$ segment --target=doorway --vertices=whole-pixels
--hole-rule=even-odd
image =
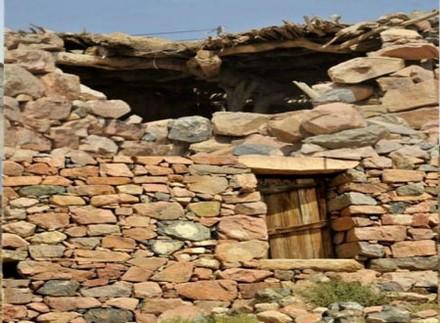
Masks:
[[[270,249],[270,258],[292,258],[296,259],[333,258],[333,249],[326,211],[325,188],[324,181],[317,178],[265,177],[259,177],[259,189],[268,208],[267,221]]]

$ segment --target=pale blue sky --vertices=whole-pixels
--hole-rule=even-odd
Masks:
[[[12,29],[26,29],[31,24],[41,25],[56,31],[67,31],[78,32],[84,30],[100,33],[119,31],[134,34],[213,28],[221,25],[225,26],[226,31],[235,32],[271,25],[281,24],[283,19],[295,22],[303,22],[303,15],[315,15],[327,18],[334,13],[342,16],[344,22],[356,22],[374,19],[384,14],[399,11],[409,12],[413,10],[430,10],[438,7],[438,0],[253,0],[5,0],[5,26]],[[162,36],[168,38],[176,39],[203,38],[213,33],[204,32],[171,34]]]

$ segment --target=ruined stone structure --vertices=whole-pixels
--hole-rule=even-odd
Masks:
[[[285,321],[270,321],[271,310],[259,310],[256,294],[272,287],[289,297],[289,288],[309,280],[342,279],[376,285],[383,290],[393,292],[394,300],[435,301],[438,288],[438,210],[436,201],[438,178],[438,48],[432,42],[437,16],[430,14],[421,19],[398,14],[373,25],[347,26],[317,20],[304,26],[288,25],[277,29],[302,31],[302,38],[287,40],[286,51],[297,49],[355,56],[328,69],[328,83],[298,83],[309,99],[310,109],[273,114],[218,111],[211,118],[187,115],[172,119],[144,122],[125,102],[83,85],[71,66],[113,70],[178,70],[177,65],[159,59],[152,68],[148,55],[140,55],[147,41],[122,37],[79,35],[58,35],[51,33],[7,33],[4,99],[5,130],[3,247],[4,322],[157,322],[183,313],[260,312],[258,317],[265,322],[319,322],[322,313],[295,312],[282,302],[277,306]],[[276,213],[266,190],[278,193],[287,186],[298,190],[297,207],[306,215],[314,205],[321,221],[301,223],[301,229],[307,230],[330,250],[324,258],[275,258],[272,230],[295,235],[299,226],[268,227],[268,219]],[[220,68],[214,52],[222,40],[223,53],[235,50],[239,54],[245,50],[234,42],[244,38],[227,36],[203,47],[170,42],[160,45],[186,55],[193,47],[201,51],[186,65],[212,80]],[[309,199],[309,186],[297,186],[318,177],[323,197]],[[68,51],[74,39],[88,46],[84,52]],[[272,43],[255,42],[247,35],[254,49]],[[312,34],[323,37],[317,44],[310,41]],[[381,316],[381,308],[367,314]],[[361,37],[370,32],[371,38]]]

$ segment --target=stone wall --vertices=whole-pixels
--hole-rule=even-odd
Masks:
[[[254,297],[259,289],[284,287],[282,298],[290,297],[288,288],[307,280],[322,281],[334,278],[377,284],[382,290],[393,291],[396,299],[426,301],[434,299],[437,290],[438,248],[437,244],[438,217],[436,204],[438,173],[437,49],[413,30],[397,29],[382,33],[383,48],[377,52],[337,65],[328,71],[331,82],[311,86],[314,109],[271,115],[234,112],[217,112],[211,120],[198,116],[144,123],[138,116],[130,115],[130,107],[121,100],[107,100],[105,95],[81,85],[77,76],[64,73],[55,66],[53,52],[64,50],[62,40],[53,34],[9,34],[6,41],[5,90],[4,104],[6,137],[4,180],[3,260],[7,269],[4,312],[7,320],[27,322],[95,322],[111,316],[118,322],[154,322],[158,316],[167,317],[183,305],[187,311],[224,311],[228,308],[246,312],[261,310]],[[343,174],[328,177],[328,205],[336,256],[349,259],[298,261],[265,259],[268,244],[264,216],[266,209],[256,188],[256,179],[251,170],[237,163],[236,156],[250,154],[267,156],[267,165],[271,164],[270,156],[307,157],[356,161],[358,165]]]
[[[350,187],[349,192],[330,200],[330,214],[337,215],[332,224],[338,256],[361,260],[266,260],[268,246],[265,219],[266,207],[256,189],[257,179],[248,168],[239,165],[233,157],[133,157],[93,158],[80,165],[67,156],[54,158],[40,155],[23,162],[4,161],[4,192],[6,204],[2,238],[3,260],[10,274],[12,265],[21,277],[5,277],[5,316],[11,320],[32,320],[52,322],[61,319],[92,322],[97,318],[114,317],[120,321],[154,322],[157,317],[164,318],[183,311],[207,312],[231,308],[237,311],[252,312],[254,304],[264,303],[264,297],[258,301],[257,292],[266,288],[290,288],[302,281],[335,278],[382,284],[384,289],[397,291],[400,298],[410,297],[408,292],[425,290],[424,295],[418,296],[421,301],[433,300],[437,282],[434,234],[430,228],[436,221],[430,208],[433,204],[419,193],[401,201],[388,201],[400,195],[388,193],[374,194],[373,189],[383,188],[385,184],[366,183],[366,176],[357,170],[335,177],[331,183],[340,193]],[[416,171],[384,172],[385,182],[398,178],[399,182],[414,180],[408,174],[421,175]],[[357,192],[366,190],[384,204],[378,206],[375,198]],[[396,214],[395,208],[406,208]],[[415,189],[407,185],[403,189]]]

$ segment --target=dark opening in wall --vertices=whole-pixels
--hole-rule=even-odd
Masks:
[[[17,266],[19,262],[17,261],[10,261],[12,262],[8,262],[2,263],[2,268],[3,278],[6,279],[20,279],[23,277],[19,274]]]
[[[91,67],[59,66],[64,72],[78,75],[81,79],[81,83],[106,94],[109,99],[120,99],[125,101],[132,107],[132,113],[141,116],[145,121],[149,121],[195,115],[199,115],[210,118],[215,111],[239,111],[263,113],[278,113],[302,109],[308,109],[312,106],[307,96],[291,82],[295,80],[306,83],[310,85],[329,81],[327,73],[328,68],[350,58],[353,54],[338,54],[318,53],[296,49],[272,51],[255,55],[247,55],[225,58],[222,62],[220,73],[215,77],[208,79],[199,79],[193,75],[179,71],[172,71],[160,69],[122,70],[105,70]]]

